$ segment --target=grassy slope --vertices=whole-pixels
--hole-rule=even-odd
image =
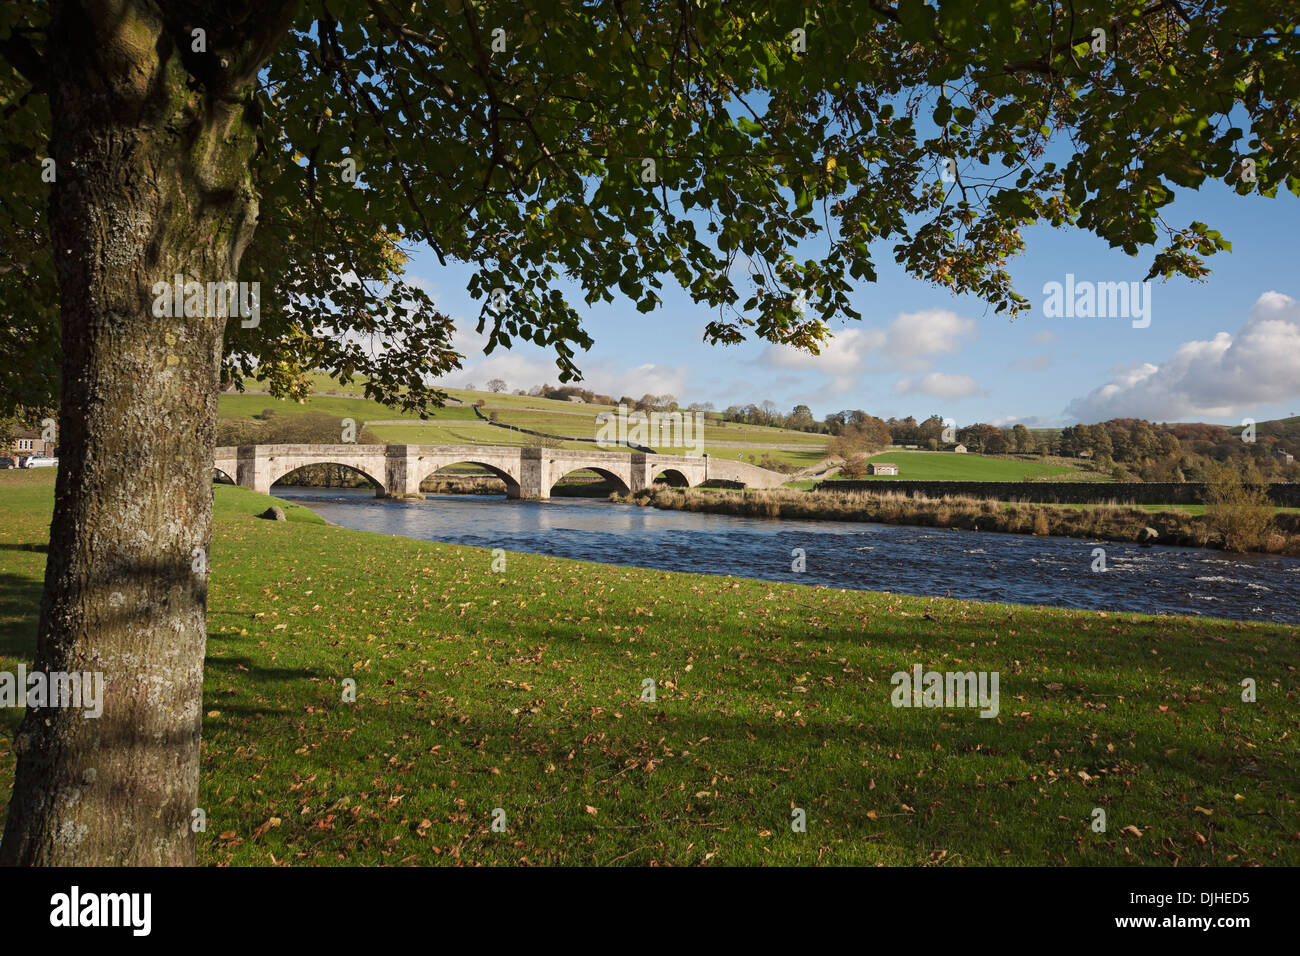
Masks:
[[[220,396],[219,411],[222,418],[250,418],[269,408],[286,417],[319,410],[342,418],[351,417],[358,422],[407,420],[411,424],[371,425],[370,430],[385,442],[400,443],[526,445],[527,437],[480,421],[469,405],[482,399],[488,412],[496,410],[500,422],[551,434],[587,438],[597,438],[596,416],[610,407],[503,394],[452,389],[447,394],[465,403],[434,410],[426,421],[361,397],[341,397],[328,392],[360,393],[360,385],[341,386],[317,375],[315,382],[317,393],[302,404],[276,399],[266,395],[227,393]],[[741,453],[747,461],[757,462],[764,453],[802,467],[823,459],[828,436],[771,428],[709,421],[705,425],[705,452],[734,460]],[[739,448],[711,444],[718,441],[750,444],[761,447]],[[582,448],[585,443],[565,442],[562,447]],[[670,454],[682,451],[665,445],[660,450]]]
[[[368,420],[385,420],[408,419],[418,423],[419,417],[363,398],[350,398],[322,395],[315,395],[303,403],[273,398],[266,395],[243,395],[227,393],[219,396],[219,414],[221,418],[250,418],[261,413],[265,409],[274,409],[277,415],[291,417],[309,412],[324,412],[341,417],[352,417],[358,424]],[[473,411],[457,407],[438,410],[455,414],[447,417],[464,417],[466,411],[472,419]]]
[[[950,452],[910,451],[889,450],[870,457],[869,461],[893,462],[900,467],[898,479],[929,480],[1018,481],[1027,476],[1033,477],[1060,476],[1064,480],[1078,479],[1077,469],[1065,465],[1007,458],[990,457],[974,454],[958,454]],[[873,480],[890,481],[892,476],[867,476]]]
[[[1292,416],[1287,418],[1258,422],[1256,426],[1256,435],[1261,437],[1268,436],[1283,438],[1300,439],[1300,416]],[[1240,435],[1244,430],[1244,425],[1227,426],[1227,431],[1234,436]]]
[[[511,553],[505,573],[492,574],[489,551],[366,534],[302,520],[271,524],[251,517],[268,499],[223,486],[213,542],[202,800],[210,821],[199,848],[204,863],[696,863],[1191,864],[1300,863],[1297,810],[1297,630],[1270,626],[1023,608],[638,570]],[[0,670],[30,656],[43,553],[51,499],[48,479],[0,473]],[[969,710],[915,710],[890,707],[890,675],[915,663],[946,670],[991,669],[1001,673],[1001,715],[990,721]],[[0,794],[9,786],[17,711],[0,711]],[[1258,681],[1259,703],[1243,704],[1236,683],[1245,675]],[[1107,809],[1108,832],[1095,835],[1088,826],[1094,806]],[[790,832],[791,807],[807,810],[808,833]],[[639,702],[645,678],[658,681],[658,703]],[[342,680],[359,684],[356,704],[340,702]],[[492,810],[505,809],[508,833],[490,831]]]

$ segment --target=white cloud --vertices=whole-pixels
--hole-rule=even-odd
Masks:
[[[829,385],[835,392],[850,391],[855,387],[857,377],[864,373],[881,370],[919,372],[931,369],[935,356],[957,353],[965,339],[975,334],[976,322],[945,309],[928,309],[915,312],[900,313],[887,328],[851,328],[835,333],[819,355],[811,355],[788,346],[769,345],[758,359],[760,365],[819,373],[833,380]]]
[[[959,350],[962,339],[975,334],[976,322],[942,308],[899,314],[889,328],[885,349],[895,366],[907,371],[922,371],[931,368],[933,355],[954,354]]]
[[[900,379],[895,385],[895,391],[901,394],[923,394],[937,397],[954,399],[986,394],[973,377],[967,375],[933,372],[919,377]]]
[[[1036,333],[1030,338],[1030,342],[1035,345],[1046,345],[1055,341],[1059,335],[1056,332],[1045,330]]]
[[[1158,421],[1228,417],[1264,404],[1300,396],[1300,302],[1284,294],[1271,291],[1260,296],[1236,337],[1221,331],[1208,341],[1188,341],[1177,347],[1170,358],[1161,364],[1139,363],[1112,370],[1112,380],[1070,403],[1065,413],[1069,419],[1090,423],[1117,417],[1138,417]]]
[[[769,345],[759,358],[759,363],[770,367],[818,372],[830,376],[840,376],[860,370],[865,363],[870,353],[880,348],[885,342],[885,332],[873,329],[849,328],[834,334],[818,355],[813,355],[789,346],[779,345]]]
[[[581,385],[596,392],[609,395],[615,399],[625,395],[636,398],[648,393],[658,395],[670,394],[679,399],[686,399],[691,376],[690,369],[683,367],[648,363],[629,369],[617,370],[604,365],[590,369],[584,368],[585,377]]]
[[[554,383],[558,377],[558,370],[552,361],[528,357],[515,351],[501,350],[479,362],[469,362],[460,370],[438,378],[438,384],[445,387],[464,388],[473,385],[482,390],[490,379],[501,378],[511,391],[522,388],[526,389],[544,382]]]
[[[518,340],[512,349],[500,348],[490,355],[482,355],[488,340],[487,333],[478,334],[473,323],[457,320],[452,341],[452,347],[466,357],[462,368],[439,379],[438,384],[447,387],[465,387],[472,384],[482,389],[490,379],[499,378],[506,382],[510,390],[527,389],[544,383],[559,384],[558,368],[548,350]],[[580,355],[577,361],[585,376],[580,382],[570,383],[616,398],[626,395],[637,398],[647,393],[659,395],[670,394],[682,399],[688,389],[691,376],[689,368],[648,363],[629,368],[620,368],[608,361],[587,363]]]

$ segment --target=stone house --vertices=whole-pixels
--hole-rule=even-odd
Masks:
[[[867,465],[867,474],[876,475],[895,475],[899,474],[899,468],[896,464],[880,462],[881,463],[872,462]]]
[[[959,443],[951,450],[955,453],[967,453],[967,447],[963,444]]]
[[[56,447],[55,443],[42,440],[40,433],[29,429],[20,428],[15,431],[13,440],[4,445],[0,445],[0,457],[9,457],[16,458],[30,456],[56,457]]]

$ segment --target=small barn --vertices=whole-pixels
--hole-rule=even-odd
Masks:
[[[868,464],[868,474],[875,475],[895,475],[899,474],[899,468],[896,464],[880,462],[881,463],[872,462]]]
[[[963,444],[958,443],[952,450],[955,453],[967,453],[967,447]]]

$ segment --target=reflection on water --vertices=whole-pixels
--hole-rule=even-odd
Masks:
[[[300,502],[340,526],[408,537],[615,564],[910,594],[1107,610],[1185,614],[1300,624],[1300,559],[1265,555],[1236,555],[1192,549],[914,527],[826,521],[768,520],[664,510],[592,500],[510,501],[502,497],[446,495],[411,501],[374,498],[369,491],[276,487],[274,494]],[[1107,571],[1092,572],[1093,547],[1105,547]],[[804,549],[806,571],[792,572],[793,549]]]

